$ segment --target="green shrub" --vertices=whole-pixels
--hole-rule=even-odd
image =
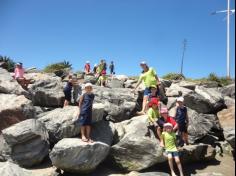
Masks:
[[[225,77],[220,77],[218,76],[214,73],[210,73],[207,79],[207,81],[214,81],[218,83],[223,86],[225,86],[230,84],[234,81],[232,79]]]
[[[161,78],[168,80],[181,80],[185,79],[184,75],[177,73],[169,73],[165,75]]]
[[[15,64],[15,62],[13,60],[6,56],[1,56],[0,54],[0,62],[4,62],[2,63],[2,67],[10,72],[14,72]]]
[[[68,62],[67,61],[63,61],[63,62],[54,63],[47,66],[43,69],[44,72],[49,73],[54,73],[59,71],[68,70],[72,69],[72,65]]]

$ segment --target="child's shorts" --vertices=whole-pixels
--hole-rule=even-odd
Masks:
[[[82,126],[90,126],[92,123],[92,117],[85,115],[80,115],[78,121],[79,119],[79,124]]]
[[[180,157],[180,155],[178,151],[174,152],[167,151],[167,156],[171,155],[173,157]]]
[[[151,92],[150,88],[145,88],[144,92],[144,96],[149,96],[147,95],[151,94]]]
[[[178,126],[179,132],[183,133],[181,132],[186,133],[188,132],[187,129],[187,124],[179,124],[179,128]]]

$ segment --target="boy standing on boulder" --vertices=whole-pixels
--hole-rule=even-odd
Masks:
[[[72,95],[71,97],[72,93],[73,83],[72,75],[69,75],[68,77],[68,81],[66,85],[63,90],[65,96],[64,107],[69,105],[71,102]]]
[[[177,97],[177,101],[176,106],[177,106],[176,110],[175,119],[178,124],[178,127],[180,135],[184,143],[184,144],[188,145],[189,144],[188,141],[188,130],[187,132],[189,122],[187,110],[186,106],[184,106],[184,99],[183,97],[179,97],[178,99]]]
[[[173,158],[174,158],[179,170],[180,174],[180,176],[184,176],[181,163],[180,161],[179,154],[178,150],[176,146],[176,135],[174,131],[173,130],[173,125],[170,123],[165,123],[164,126],[164,131],[161,136],[161,147],[164,147],[166,152],[167,152],[168,161],[171,172],[171,176],[176,176],[175,172],[174,171]]]
[[[94,98],[95,96],[92,91],[93,90],[92,85],[91,83],[87,83],[86,85],[85,83],[85,93],[80,97],[79,104],[80,111],[79,116],[79,122],[81,126],[81,133],[82,141],[87,142],[88,142],[92,143],[93,141],[90,137],[91,132],[92,116],[92,111]]]

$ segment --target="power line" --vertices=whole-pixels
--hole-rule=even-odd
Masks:
[[[184,38],[183,45],[183,51],[181,65],[181,75],[183,75],[183,68],[185,53],[187,44],[187,40],[185,39]]]

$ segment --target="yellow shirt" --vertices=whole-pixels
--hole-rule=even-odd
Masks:
[[[149,68],[149,70],[141,75],[139,79],[139,81],[143,81],[146,88],[148,88],[152,86],[156,86],[157,84],[156,76],[156,72],[153,68]]]
[[[148,121],[154,123],[152,122],[156,122],[160,116],[158,109],[154,110],[156,109],[150,108],[149,107],[148,114]]]
[[[176,134],[173,132],[169,133],[167,132],[163,132],[161,137],[162,137],[164,142],[166,151],[169,152],[174,152],[178,151],[176,145]]]
[[[107,76],[100,76],[98,81],[101,82],[102,81],[106,81],[107,80]]]
[[[101,63],[97,68],[96,72],[99,74],[101,74],[102,70],[103,72],[104,67]]]

